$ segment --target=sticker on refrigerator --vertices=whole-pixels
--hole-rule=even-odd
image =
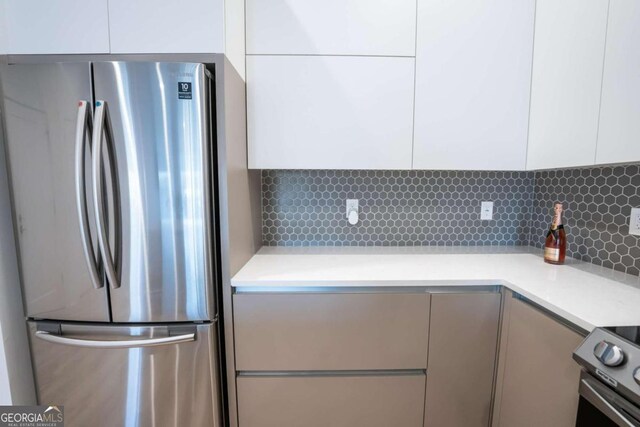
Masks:
[[[190,82],[178,82],[178,98],[181,99],[192,99],[192,83]]]

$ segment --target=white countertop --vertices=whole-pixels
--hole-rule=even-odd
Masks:
[[[569,259],[564,266],[555,266],[544,263],[538,251],[527,248],[484,247],[476,248],[272,248],[264,247],[231,279],[232,287],[290,287],[437,286],[503,285],[578,326],[589,331],[598,326],[621,326],[640,325],[640,278]]]

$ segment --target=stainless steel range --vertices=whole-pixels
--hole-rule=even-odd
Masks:
[[[638,327],[624,327],[598,328],[593,331],[573,354],[574,359],[584,368],[579,385],[580,399],[576,425],[580,427],[591,426],[605,427],[610,426],[640,426],[640,326]]]

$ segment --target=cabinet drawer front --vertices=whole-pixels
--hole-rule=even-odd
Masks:
[[[234,294],[234,314],[237,370],[242,371],[363,370],[386,369],[426,369],[429,311],[429,294],[375,294]]]
[[[386,427],[391,426],[422,427],[425,383],[425,374],[392,376],[341,376],[239,377],[237,383],[238,389],[239,423],[242,427],[296,427],[300,426],[311,427]]]

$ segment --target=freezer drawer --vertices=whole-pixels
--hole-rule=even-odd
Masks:
[[[173,326],[103,326],[42,322],[29,322],[33,361],[39,404],[64,405],[66,427],[95,425],[106,426],[181,426],[192,425],[217,427],[221,425],[218,381],[216,324],[180,324]]]
[[[329,374],[306,376],[240,376],[237,381],[238,389],[239,423],[240,427],[385,427],[389,426],[422,427],[423,421],[425,382],[426,377],[422,371],[410,373],[391,372],[384,374],[353,373],[349,375]]]

